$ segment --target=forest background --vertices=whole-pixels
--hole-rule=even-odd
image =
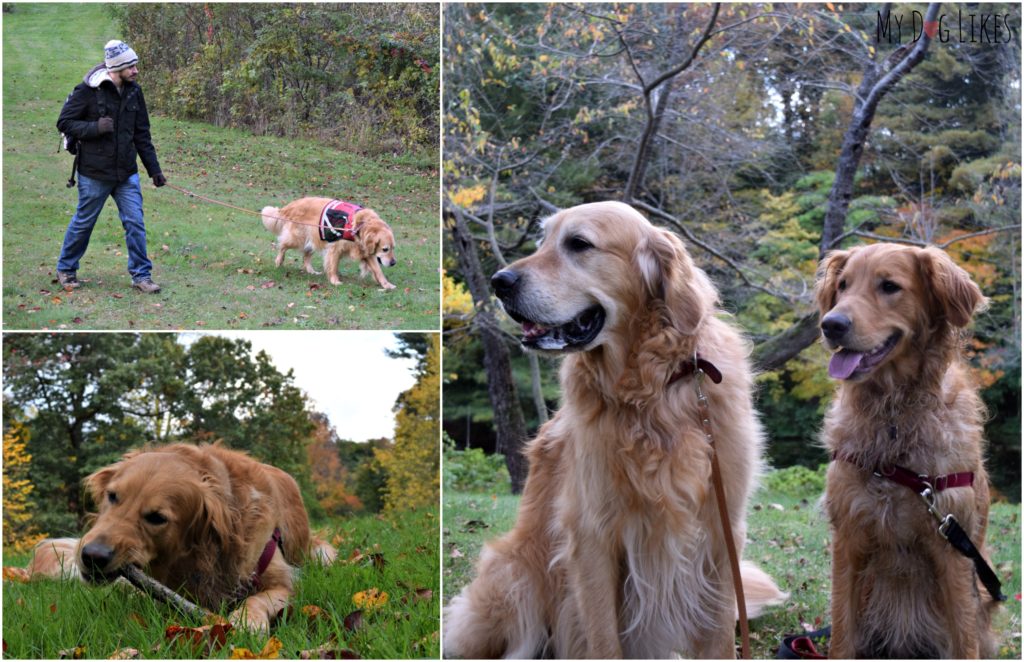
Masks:
[[[6,334],[3,343],[4,550],[25,552],[41,537],[77,536],[93,507],[84,496],[82,478],[118,459],[124,452],[147,444],[219,442],[287,471],[297,480],[313,524],[354,514],[436,509],[439,498],[439,338],[437,334],[396,333],[398,344],[390,356],[415,358],[416,383],[395,401],[395,436],[359,443],[341,439],[325,415],[313,409],[290,371],[280,372],[265,352],[253,352],[249,341],[207,335],[186,346],[173,334]]]
[[[558,404],[555,363],[520,352],[516,326],[496,311],[486,283],[491,273],[535,248],[538,219],[560,208],[602,199],[624,200],[683,237],[691,253],[720,289],[723,305],[752,339],[759,370],[757,406],[767,424],[771,465],[816,467],[828,460],[818,441],[823,413],[834,389],[817,336],[817,315],[812,295],[816,263],[827,250],[883,240],[942,247],[979,283],[992,305],[976,319],[966,350],[988,410],[989,467],[999,498],[1020,499],[1020,194],[1021,190],[1020,17],[1018,5],[850,5],[828,3],[792,5],[533,4],[445,6],[444,36],[446,278],[444,284],[445,375],[444,424],[448,446],[504,453],[515,492],[525,474],[516,450]]]

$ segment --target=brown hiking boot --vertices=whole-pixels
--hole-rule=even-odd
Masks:
[[[139,290],[144,293],[153,294],[161,291],[161,287],[155,283],[149,278],[145,278],[133,282],[133,288]]]
[[[75,272],[67,272],[57,271],[57,280],[63,289],[70,291],[74,289],[79,288],[81,284],[78,280]]]

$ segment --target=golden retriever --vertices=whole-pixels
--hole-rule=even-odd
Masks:
[[[960,357],[960,333],[986,301],[976,283],[941,250],[879,244],[830,253],[820,265],[817,292],[824,343],[833,352],[829,374],[840,381],[838,391],[825,419],[824,440],[834,459],[828,470],[825,502],[832,529],[832,657],[961,658],[991,657],[994,652],[989,623],[995,603],[977,582],[973,564],[943,539],[921,496],[888,478],[898,466],[929,478],[973,471],[973,484],[937,491],[935,504],[940,514],[952,513],[983,553],[990,492],[983,462],[983,405]]]
[[[296,481],[283,471],[218,445],[175,444],[127,453],[122,460],[89,476],[85,482],[100,510],[94,523],[81,540],[69,539],[46,540],[37,545],[29,570],[34,576],[78,576],[94,584],[115,580],[124,566],[135,565],[165,586],[182,592],[210,610],[218,610],[223,602],[242,603],[229,617],[233,623],[251,630],[264,630],[287,603],[292,591],[292,566],[312,556],[329,564],[336,554],[329,544],[311,539],[307,516]],[[272,556],[262,573],[257,574],[261,559],[272,548]],[[280,541],[274,541],[275,529],[280,531]]]
[[[525,347],[565,356],[560,373],[564,405],[527,446],[529,473],[513,531],[485,545],[473,580],[446,608],[444,624],[445,655],[466,657],[663,658],[683,653],[702,658],[734,657],[736,607],[730,566],[711,482],[710,448],[702,430],[693,375],[674,378],[699,355],[721,371],[721,384],[704,383],[736,546],[743,553],[746,504],[761,465],[762,431],[751,401],[752,380],[747,341],[716,311],[717,294],[706,275],[694,265],[677,236],[654,227],[630,205],[604,201],[563,210],[544,222],[544,240],[537,252],[494,275],[492,282],[507,313],[522,326]],[[751,614],[786,598],[767,575],[746,562],[742,574]]]
[[[386,279],[381,266],[395,266],[395,239],[390,226],[371,209],[362,208],[352,215],[353,238],[328,241],[322,239],[318,225],[328,204],[335,202],[327,198],[305,197],[294,201],[280,209],[269,206],[262,208],[262,218],[265,228],[277,236],[278,253],[275,260],[277,266],[281,268],[287,249],[299,249],[303,251],[303,267],[308,274],[319,274],[311,265],[313,251],[323,252],[324,267],[331,285],[341,285],[338,273],[340,260],[345,255],[359,262],[361,276],[365,277],[368,272],[384,290],[390,290],[396,287]]]

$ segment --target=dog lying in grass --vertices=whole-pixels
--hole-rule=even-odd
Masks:
[[[306,197],[297,200],[280,209],[269,206],[262,209],[264,227],[277,236],[278,253],[274,263],[280,268],[288,249],[299,249],[303,251],[303,268],[309,274],[319,274],[311,265],[313,251],[323,252],[324,267],[331,285],[341,285],[338,270],[340,261],[343,256],[359,261],[361,277],[370,273],[384,290],[396,289],[384,275],[381,267],[395,265],[395,239],[391,228],[372,210],[328,198]]]
[[[190,598],[206,609],[217,610],[224,603],[241,603],[229,617],[234,625],[256,631],[268,629],[273,618],[285,607],[292,593],[293,566],[312,558],[328,564],[335,559],[335,549],[311,536],[306,512],[295,480],[283,471],[255,460],[243,453],[214,445],[175,444],[127,453],[122,460],[89,476],[85,482],[100,510],[94,524],[81,539],[44,540],[36,546],[29,568],[31,576],[77,576],[90,583],[107,583],[125,574],[126,568],[138,568],[163,585]]]

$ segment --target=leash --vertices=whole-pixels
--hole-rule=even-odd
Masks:
[[[741,636],[741,658],[751,659],[749,628],[738,556],[732,531],[721,474],[710,421],[708,400],[702,388],[703,379],[708,375],[715,384],[720,383],[722,379],[720,371],[712,364],[698,355],[695,350],[692,364],[687,364],[679,369],[671,379],[670,383],[688,374],[693,374],[700,417],[705,438],[711,448],[711,459],[712,479],[720,518],[732,572]]]
[[[1001,602],[1007,599],[1001,590],[1001,581],[951,512],[943,516],[936,507],[936,494],[944,490],[973,485],[974,476],[973,472],[963,472],[937,476],[928,476],[897,465],[891,467],[877,469],[872,472],[874,476],[883,478],[908,488],[920,496],[925,503],[927,510],[938,522],[937,532],[960,554],[972,561],[979,578],[994,601]],[[862,469],[860,465],[848,457],[835,453],[832,460],[841,460]]]
[[[168,182],[164,185],[192,197],[214,204],[235,210],[255,215],[264,216],[262,212],[252,210],[237,206],[196,193]],[[308,223],[296,220],[268,214],[265,217],[298,225],[317,228],[321,227],[319,223]]]

